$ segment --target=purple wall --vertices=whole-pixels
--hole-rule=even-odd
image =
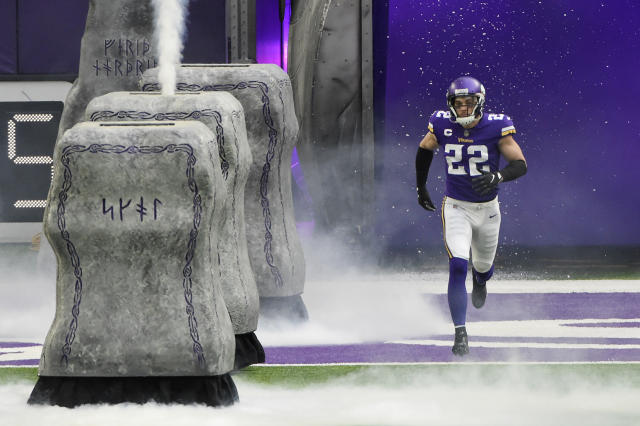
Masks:
[[[187,36],[184,47],[183,54],[183,63],[226,63],[226,48],[225,9],[224,0],[190,0],[189,7],[189,15],[187,25]]]
[[[640,120],[637,116],[640,84],[636,78],[640,68],[640,4],[631,0],[612,2],[563,2],[548,0],[530,0],[497,2],[444,0],[437,2],[409,0],[389,0],[386,70],[385,133],[378,136],[378,157],[381,161],[378,177],[379,232],[391,246],[415,247],[442,244],[440,216],[423,211],[416,203],[414,162],[417,145],[426,132],[428,118],[434,109],[445,109],[445,92],[449,82],[458,76],[468,74],[480,79],[487,89],[487,111],[509,113],[518,131],[515,138],[522,147],[529,164],[529,173],[519,181],[504,184],[500,196],[503,214],[501,243],[508,245],[575,245],[640,244],[640,191],[635,187],[640,180]],[[428,186],[434,200],[442,198],[444,171],[440,152],[431,167]]]
[[[84,32],[89,0],[1,0],[0,5],[0,74],[77,74],[80,52],[81,39]],[[226,63],[225,11],[224,0],[191,0],[189,8],[188,31],[183,54],[185,63]]]
[[[15,73],[17,70],[17,57],[16,34],[16,3],[13,1],[0,1],[0,74],[7,73]]]
[[[61,0],[44,2],[40,0],[19,0],[18,18],[19,34],[18,42],[19,62],[18,73],[25,74],[52,74],[77,73],[80,54],[80,41],[84,31],[88,7],[88,0]]]
[[[286,4],[283,33],[283,38],[281,39],[279,11],[279,0],[260,0],[256,2],[256,58],[258,63],[273,63],[281,66],[281,59],[284,64],[284,68],[286,71],[286,63],[288,32],[288,24],[290,20],[290,0],[286,0]],[[281,41],[284,40],[284,50],[281,56]]]

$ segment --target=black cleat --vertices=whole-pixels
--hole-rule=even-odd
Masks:
[[[463,327],[459,327],[455,328],[455,340],[452,349],[453,354],[460,356],[463,356],[469,353],[468,340],[466,329],[463,325]]]
[[[476,276],[476,272],[474,269],[472,272],[473,281],[472,300],[473,305],[476,309],[480,309],[485,303],[486,298],[487,294],[486,283],[480,285]]]

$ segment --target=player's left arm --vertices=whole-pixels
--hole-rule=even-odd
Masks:
[[[501,138],[498,143],[498,148],[502,156],[508,161],[508,165],[499,171],[489,172],[484,172],[483,175],[472,179],[472,188],[481,195],[488,195],[499,183],[514,180],[524,175],[527,170],[527,166],[526,161],[521,149],[510,134]]]
[[[498,143],[498,148],[504,158],[508,161],[508,165],[498,172],[499,174],[500,181],[503,182],[514,180],[526,174],[527,168],[526,160],[520,147],[510,134],[501,138]]]

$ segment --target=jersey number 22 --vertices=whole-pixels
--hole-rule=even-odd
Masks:
[[[465,175],[467,174],[462,163],[463,150],[466,146],[469,164],[469,176],[478,176],[482,174],[478,169],[479,165],[488,161],[488,148],[484,145],[472,145],[446,144],[444,148],[447,164],[448,162],[448,174],[453,175]],[[481,170],[488,172],[490,172],[490,167],[485,164],[480,166]]]

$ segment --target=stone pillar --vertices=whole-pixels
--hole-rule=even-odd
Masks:
[[[59,128],[58,139],[68,129],[83,120],[85,109],[91,99],[97,96],[115,91],[137,90],[142,73],[147,69],[157,66],[157,49],[153,41],[153,8],[150,0],[112,0],[108,1],[90,0],[84,35],[82,39],[78,75],[67,97]]]
[[[237,393],[228,372],[232,370],[235,350],[233,331],[220,286],[217,259],[212,259],[209,241],[215,241],[221,232],[226,191],[217,152],[212,151],[214,135],[204,124],[195,122],[144,123],[137,122],[81,123],[65,133],[54,150],[55,173],[44,218],[44,231],[57,257],[56,315],[45,341],[39,368],[39,378],[29,402],[68,406],[102,402],[197,402],[212,405],[226,405],[237,399]]]
[[[244,198],[245,186],[252,161],[251,153],[247,140],[244,112],[241,103],[227,92],[188,93],[179,91],[175,96],[162,95],[158,92],[115,92],[93,99],[87,108],[86,119],[92,121],[111,121],[134,120],[152,123],[170,120],[197,120],[207,125],[214,135],[212,150],[217,153],[224,183],[227,191],[227,210],[216,246],[211,247],[213,259],[220,262],[220,277],[216,279],[221,283],[224,299],[231,318],[236,340],[235,368],[239,369],[251,364],[264,362],[264,350],[254,333],[257,327],[259,309],[258,292],[248,256],[244,218]]]
[[[305,266],[303,253],[294,219],[291,186],[291,155],[297,139],[298,125],[294,111],[291,85],[287,74],[275,65],[267,64],[251,65],[181,65],[176,78],[178,91],[190,92],[211,91],[228,91],[238,99],[244,108],[246,120],[248,141],[252,152],[253,160],[245,190],[245,212],[249,257],[260,295],[261,313],[267,316],[277,316],[295,320],[307,319],[307,313],[301,297],[304,288]],[[157,70],[150,69],[143,76],[143,91],[158,90]]]

